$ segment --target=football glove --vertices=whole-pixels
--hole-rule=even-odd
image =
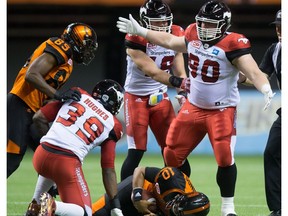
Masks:
[[[118,28],[120,32],[124,33],[128,33],[134,35],[138,35],[144,37],[146,37],[148,31],[149,30],[139,25],[139,23],[135,20],[131,14],[129,14],[129,19],[128,19],[121,17],[118,18],[117,25],[116,25]]]
[[[60,101],[63,102],[67,101],[67,100],[71,99],[75,101],[80,101],[81,97],[81,93],[78,90],[74,89],[70,89],[62,93],[59,93],[57,90],[54,96],[55,99]]]
[[[184,90],[189,93],[190,93],[190,84],[191,86],[190,78],[184,78],[182,81],[180,88]]]
[[[186,101],[187,99],[187,93],[185,91],[181,91],[174,97],[177,99],[180,106],[180,109]]]
[[[190,93],[190,87],[191,81],[190,83],[190,78],[183,78],[176,76],[173,75],[169,77],[169,82],[173,87],[180,88],[189,93]]]
[[[111,216],[124,216],[121,209],[117,208],[113,208],[110,213],[111,213]]]
[[[273,98],[276,93],[273,93],[270,85],[268,84],[264,84],[261,89],[261,91],[264,95],[265,105],[263,109],[264,111],[270,106],[272,98]]]

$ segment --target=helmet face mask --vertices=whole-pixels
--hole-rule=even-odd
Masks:
[[[211,42],[216,40],[222,37],[226,32],[231,25],[231,14],[230,10],[226,4],[215,1],[210,1],[208,2],[202,6],[199,12],[195,17],[197,25],[197,33],[199,40],[203,41],[204,42]]]
[[[120,84],[113,80],[107,79],[102,81],[101,81],[96,84],[92,92],[92,97],[100,102],[105,108],[107,110],[113,114],[111,115],[117,115],[121,109],[123,105],[124,99],[124,90]]]
[[[94,59],[96,50],[97,50],[98,46],[97,40],[97,36],[94,30],[89,26],[85,24],[81,23],[73,23],[69,25],[68,25],[63,34],[62,35],[65,41],[71,46],[73,54],[73,60],[78,63],[81,64],[87,65]]]
[[[171,32],[171,28],[173,21],[173,14],[172,14],[169,6],[165,3],[160,0],[148,0],[141,6],[140,11],[140,23],[141,23],[143,27],[156,31]]]
[[[188,194],[186,195],[186,199],[184,199],[178,203],[173,204],[172,208],[171,208],[173,212],[177,212],[176,216],[177,215],[190,216],[207,216],[210,210],[210,202],[208,197],[204,194],[200,192],[193,192],[195,193]]]

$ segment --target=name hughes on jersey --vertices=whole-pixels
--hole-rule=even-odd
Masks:
[[[93,112],[94,110],[94,112],[105,120],[107,120],[109,117],[107,114],[98,107],[88,98],[84,101],[85,105],[86,103],[88,107],[92,109]]]

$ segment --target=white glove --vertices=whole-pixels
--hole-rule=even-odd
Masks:
[[[118,28],[120,32],[124,33],[128,33],[133,35],[137,35],[141,36],[145,38],[147,34],[148,31],[149,30],[139,25],[139,23],[135,20],[131,14],[129,14],[129,19],[128,19],[121,17],[118,18],[117,25],[116,25]]]
[[[115,208],[111,210],[111,216],[124,216],[121,209],[117,208]]]
[[[263,109],[264,111],[270,106],[272,98],[273,98],[276,93],[273,93],[271,88],[269,84],[264,84],[261,89],[261,91],[264,95],[265,105]]]
[[[177,99],[180,106],[180,109],[186,101],[187,100],[185,96],[181,95],[176,95],[175,98]]]

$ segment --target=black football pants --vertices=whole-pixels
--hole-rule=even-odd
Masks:
[[[276,211],[281,209],[281,108],[276,112],[279,116],[274,122],[270,130],[266,147],[264,153],[264,166],[265,182],[266,200],[270,211]]]

